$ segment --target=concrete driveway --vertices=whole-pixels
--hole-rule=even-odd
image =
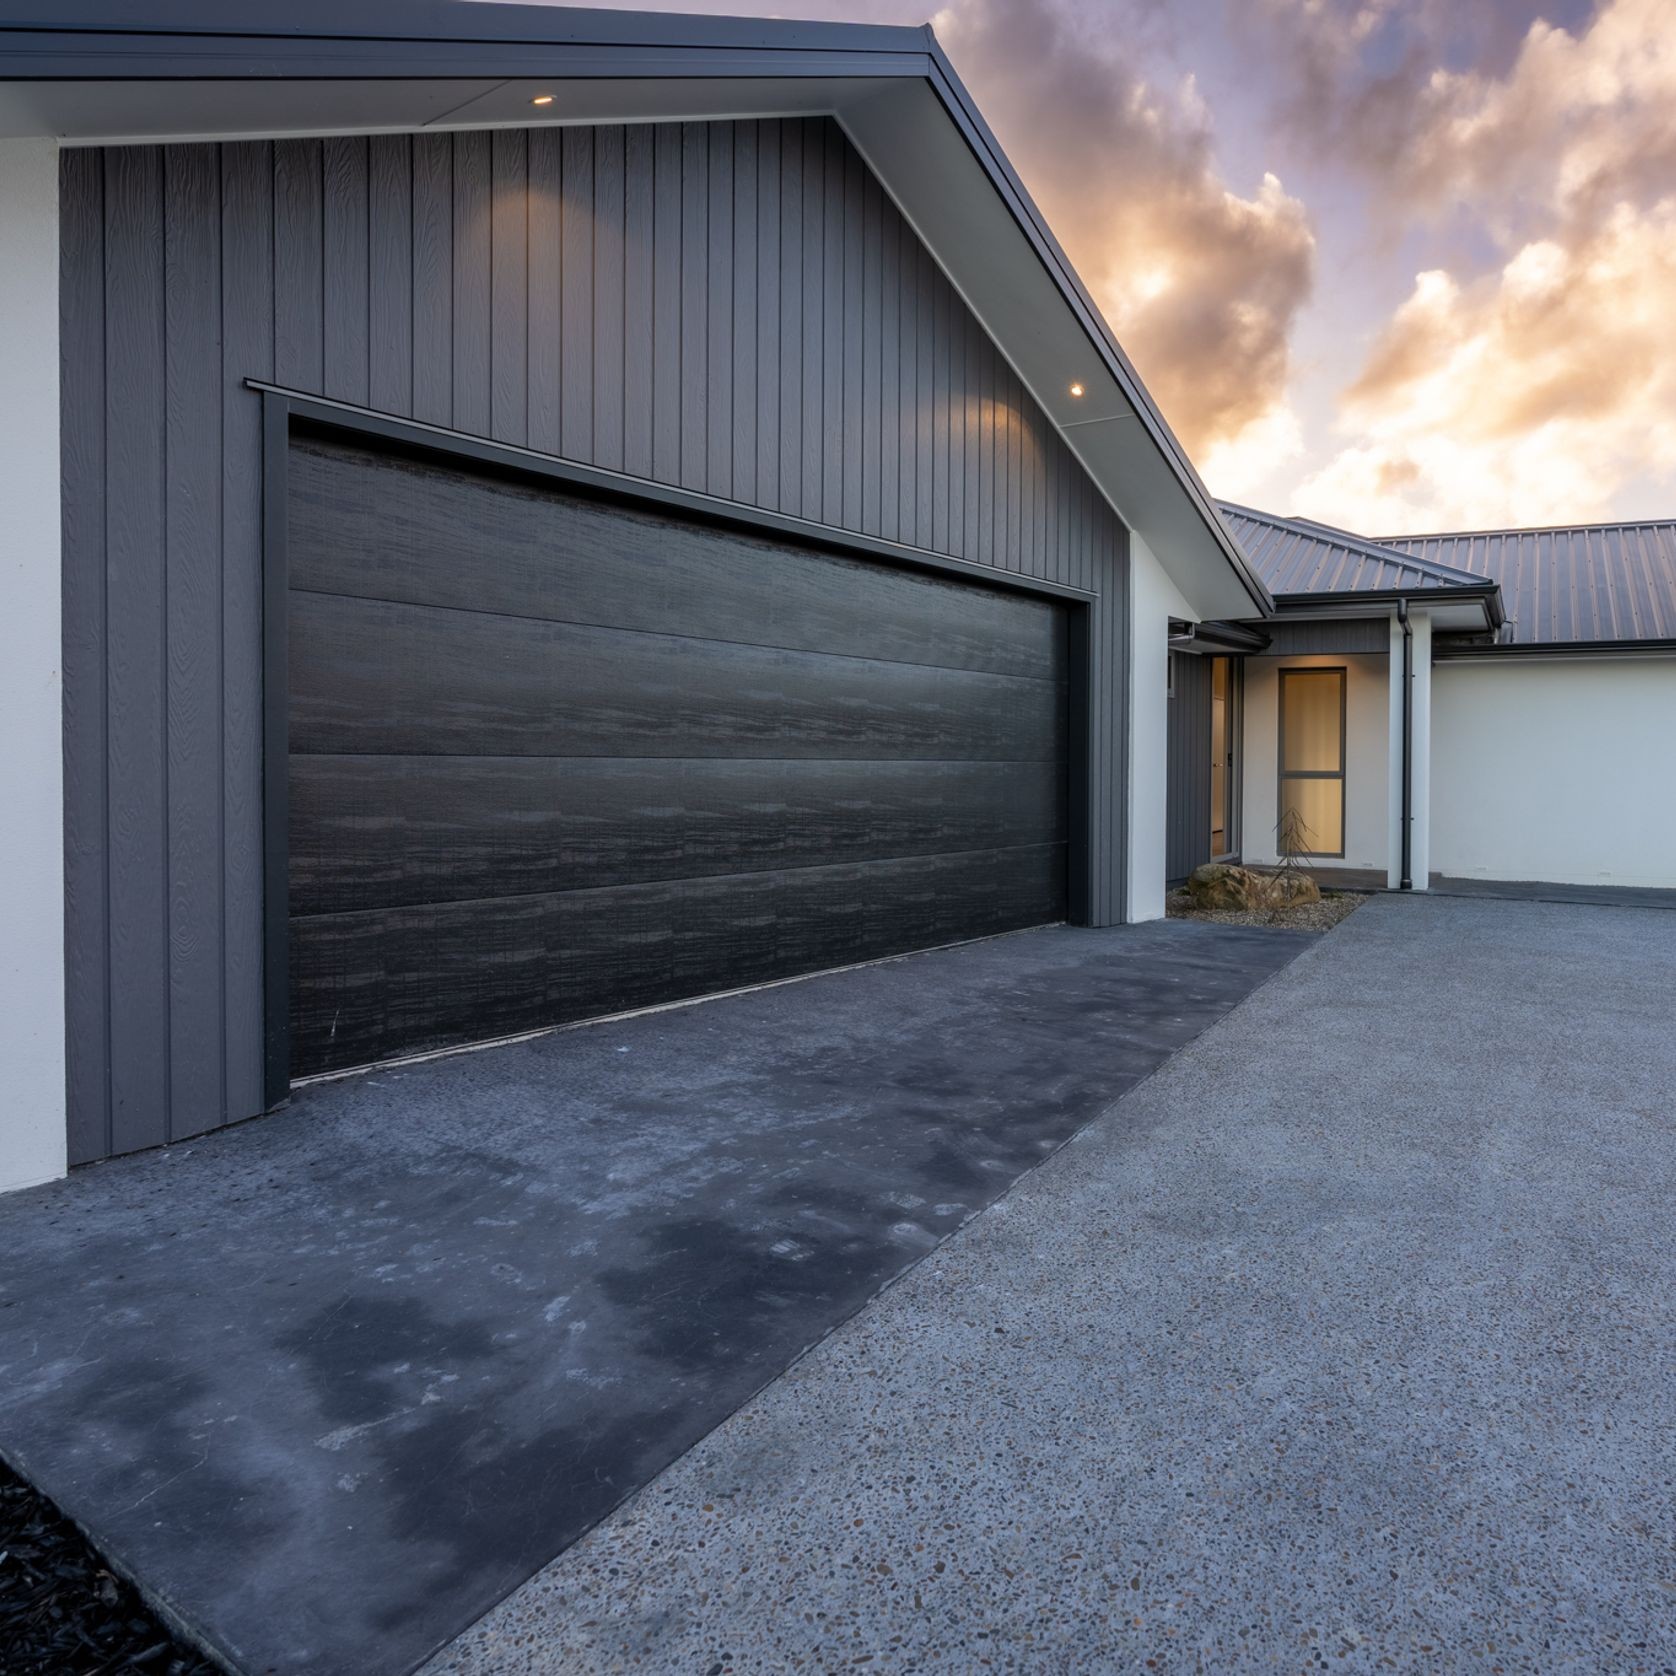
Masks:
[[[594,1530],[430,1667],[430,1676],[823,1671],[1271,1671],[1671,1672],[1676,1648],[1676,918],[1654,910],[1380,896],[1246,1001]]]
[[[371,1676],[408,1672],[545,1564],[829,1332],[1297,954],[1308,938],[1197,923],[1102,931],[1040,930],[308,1090],[289,1111],[167,1152],[116,1161],[0,1203],[0,1452],[71,1515],[194,1638],[239,1671]]]

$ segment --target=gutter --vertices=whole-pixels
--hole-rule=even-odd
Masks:
[[[1397,618],[1402,630],[1402,689],[1403,693],[1401,753],[1400,869],[1399,890],[1412,891],[1412,818],[1413,694],[1413,646],[1407,599],[1397,601]]]
[[[1281,594],[1275,598],[1275,618],[1339,615],[1387,616],[1391,606],[1398,606],[1401,616],[1412,601],[1430,607],[1477,603],[1483,605],[1492,632],[1499,632],[1506,619],[1500,584],[1487,580],[1476,585],[1323,591]]]
[[[1189,652],[1206,649],[1221,653],[1259,654],[1269,646],[1272,637],[1258,629],[1240,624],[1218,621],[1189,622],[1173,618],[1169,625],[1169,643],[1172,649]]]
[[[1434,637],[1434,662],[1475,660],[1484,661],[1547,659],[1552,660],[1654,658],[1676,656],[1676,638],[1621,639],[1580,642],[1473,643],[1463,637]]]

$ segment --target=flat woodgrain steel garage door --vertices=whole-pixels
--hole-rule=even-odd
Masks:
[[[299,434],[290,447],[287,500],[290,688],[289,830],[292,1074],[298,1076],[496,1037],[1064,918],[1067,898],[1068,611],[1052,601],[740,533],[435,461]]]

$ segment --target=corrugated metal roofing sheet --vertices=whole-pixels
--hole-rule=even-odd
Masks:
[[[1276,598],[1371,590],[1414,590],[1496,582],[1508,620],[1499,637],[1501,644],[1530,646],[1676,640],[1676,520],[1534,529],[1368,538],[1306,519],[1285,518],[1224,501],[1219,508],[1255,570]]]
[[[1485,531],[1382,538],[1375,544],[1417,562],[1440,563],[1476,577],[1498,581],[1509,622],[1502,635],[1503,644],[1531,645],[1676,640],[1676,520],[1524,530]]]
[[[1231,503],[1218,503],[1226,522],[1271,593],[1277,596],[1376,590],[1409,590],[1465,584],[1481,584],[1484,576],[1456,569],[1428,555],[1414,556],[1369,541],[1351,533],[1308,520],[1275,516]]]

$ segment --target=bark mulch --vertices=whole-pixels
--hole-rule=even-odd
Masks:
[[[128,1583],[114,1576],[75,1526],[0,1461],[0,1671],[9,1676],[219,1676],[215,1666],[174,1639]]]

